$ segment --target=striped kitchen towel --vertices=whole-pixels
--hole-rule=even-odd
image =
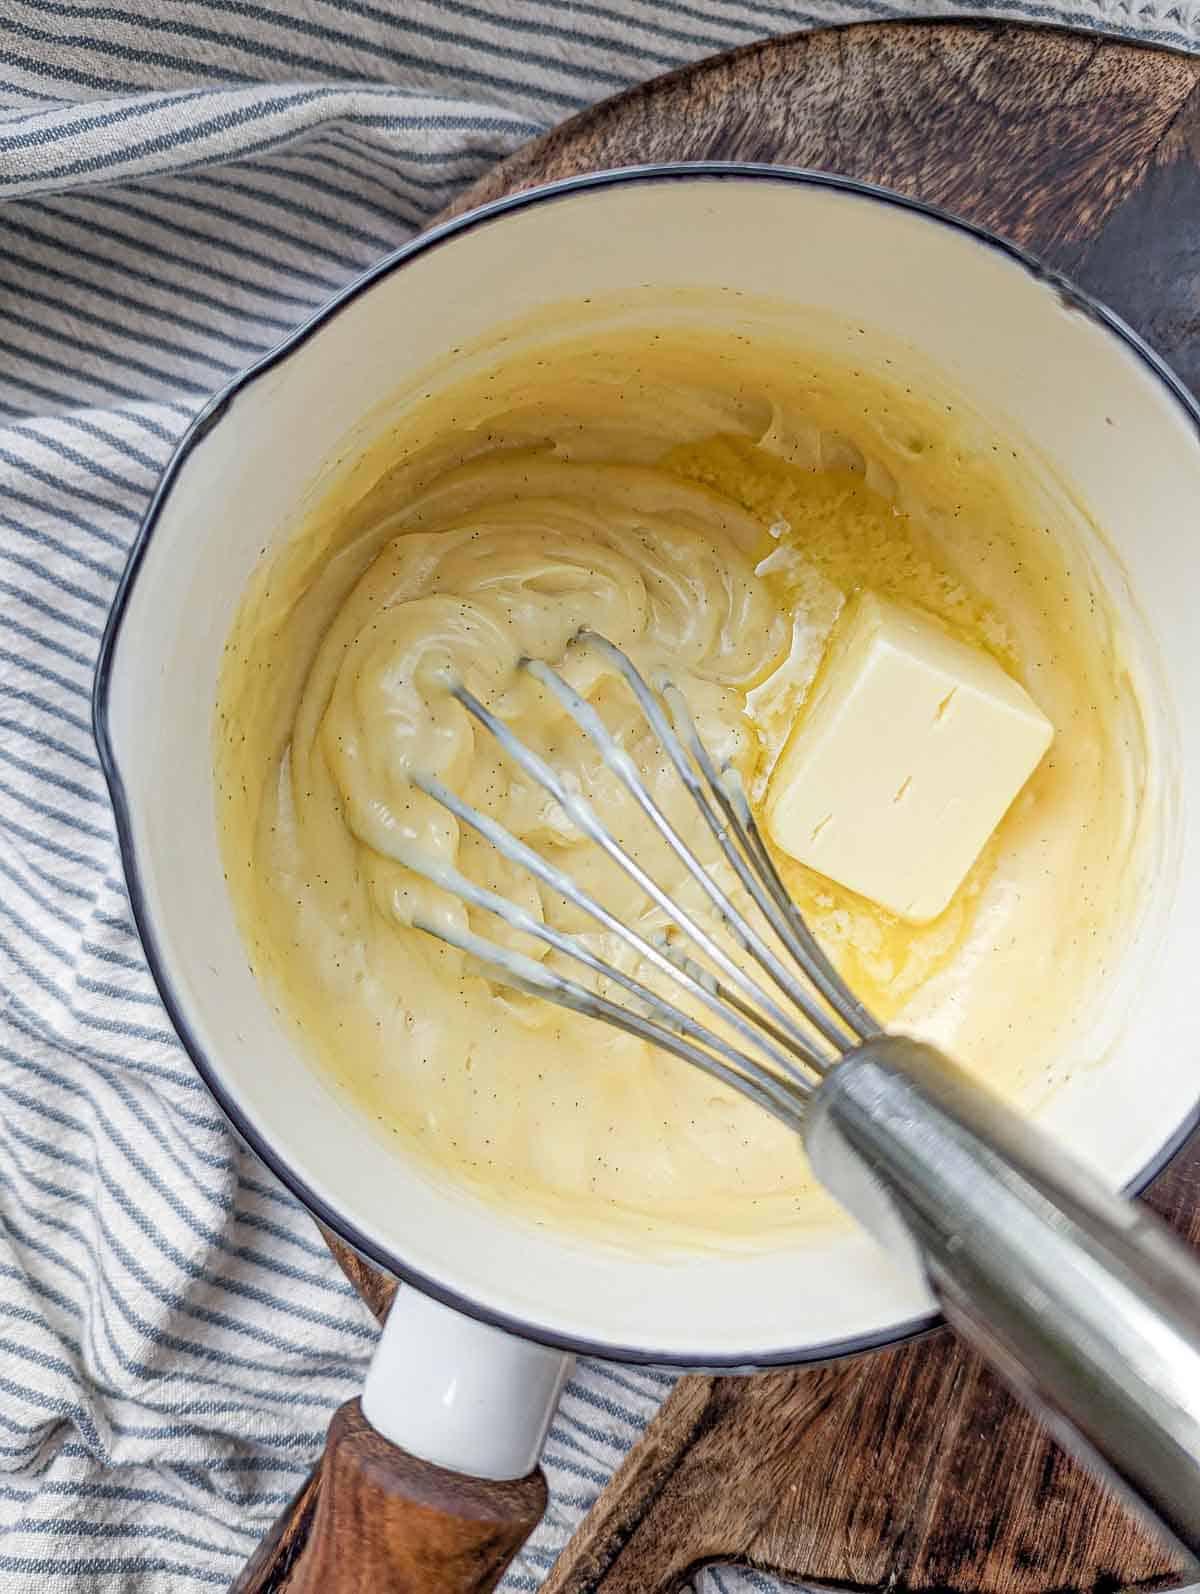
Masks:
[[[0,1590],[144,1594],[224,1588],[315,1459],[331,1409],[357,1390],[375,1329],[295,1202],[234,1142],[171,1033],[144,964],[123,887],[109,806],[91,741],[88,702],[97,644],[124,556],[170,448],[206,397],[368,264],[410,236],[495,159],[573,111],[636,80],[759,36],[833,20],[903,14],[885,0],[410,0],[151,0],[0,0],[0,1002]],[[553,1504],[506,1586],[531,1591],[671,1383],[663,1374],[588,1363],[571,1384],[545,1454]],[[981,0],[976,7],[932,2],[920,9],[1063,20],[1200,48],[1200,6],[1191,0]],[[710,1574],[719,1589],[768,1588],[763,1578]]]

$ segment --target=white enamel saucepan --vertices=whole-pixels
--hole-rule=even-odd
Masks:
[[[1141,1188],[1194,1126],[1200,1094],[1200,1016],[1190,998],[1200,946],[1200,838],[1192,796],[1200,786],[1200,659],[1194,613],[1200,582],[1200,414],[1181,386],[1125,326],[1009,247],[953,220],[860,184],[776,168],[685,165],[597,175],[520,195],[436,229],[373,269],[205,409],[170,462],[131,557],[103,644],[95,700],[98,742],[113,796],[131,901],[157,983],[182,1041],[237,1130],[319,1219],[404,1282],[368,1382],[366,1414],[408,1457],[388,1475],[389,1445],[358,1417],[341,1435],[342,1470],[326,1468],[324,1549],[311,1551],[289,1588],[396,1587],[488,1588],[541,1506],[531,1474],[573,1351],[669,1366],[744,1369],[827,1359],[891,1343],[930,1325],[936,1315],[926,1282],[895,1267],[863,1231],[817,1228],[770,1252],[696,1254],[669,1265],[512,1220],[444,1187],[386,1143],[299,1053],[250,972],[223,879],[213,800],[212,726],[222,648],[246,585],[263,552],[293,529],[315,476],[370,414],[432,360],[548,304],[639,287],[733,290],[789,302],[909,344],[1005,433],[1030,439],[1080,501],[1097,508],[1110,546],[1108,588],[1153,663],[1148,731],[1167,779],[1152,905],[1110,985],[1114,1003],[1136,982],[1137,1021],[1036,1110],[1042,1126],[1112,1187]],[[349,1581],[351,1562],[364,1553],[380,1556],[366,1582]]]

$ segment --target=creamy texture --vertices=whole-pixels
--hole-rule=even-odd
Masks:
[[[664,671],[683,691],[713,752],[734,762],[758,802],[845,600],[864,586],[923,607],[1022,681],[1056,728],[1055,745],[944,912],[930,924],[910,925],[784,858],[786,882],[847,978],[885,1021],[938,1039],[1016,1100],[1032,1100],[1070,1058],[1081,1010],[1129,914],[1145,774],[1137,708],[1113,616],[1078,547],[1065,548],[1011,451],[879,374],[850,369],[708,319],[710,326],[598,328],[587,340],[516,339],[457,383],[437,373],[255,577],[229,641],[218,714],[217,781],[228,878],[254,967],[308,1051],[429,1169],[529,1216],[650,1244],[768,1242],[783,1226],[828,1214],[793,1138],[754,1107],[641,1041],[495,985],[457,953],[412,928],[413,915],[472,930],[541,958],[546,948],[453,899],[404,866],[413,849],[511,898],[629,968],[630,955],[413,787],[411,773],[432,774],[564,868],[621,917],[653,936],[667,921],[500,751],[446,690],[461,680],[586,795],[681,903],[698,905],[697,889],[647,834],[629,799],[549,694],[516,665],[524,655],[547,659],[588,699],[638,762],[667,813],[702,848],[696,819],[610,663],[573,639],[583,624],[621,644],[650,678]]]

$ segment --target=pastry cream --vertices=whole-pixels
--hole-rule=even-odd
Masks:
[[[572,638],[585,625],[619,643],[649,677],[665,672],[682,690],[713,753],[735,763],[757,803],[818,668],[826,639],[847,599],[864,587],[922,608],[1021,682],[1055,727],[1054,745],[944,911],[929,924],[909,924],[780,855],[781,873],[826,949],[881,1020],[935,1039],[1013,1099],[1029,1102],[1079,1056],[1081,1015],[1132,908],[1146,773],[1137,705],[1113,608],[1017,451],[926,391],[910,392],[884,367],[856,370],[747,324],[724,328],[715,314],[653,329],[613,321],[585,337],[521,338],[431,376],[255,575],[229,639],[218,707],[215,772],[227,877],[254,969],[309,1055],[430,1171],[512,1211],[634,1244],[771,1243],[782,1227],[829,1214],[792,1136],[755,1107],[637,1039],[498,986],[455,951],[411,927],[414,915],[460,925],[541,958],[547,950],[432,886],[404,865],[416,846],[629,966],[606,934],[510,864],[410,783],[414,770],[433,775],[555,861],[643,934],[661,932],[665,919],[497,748],[445,689],[459,679],[581,790],[680,902],[699,905],[694,885],[649,838],[632,802],[552,698],[517,665],[524,655],[552,662],[625,742],[669,817],[704,850],[699,822],[610,663]]]

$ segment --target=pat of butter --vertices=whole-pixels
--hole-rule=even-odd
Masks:
[[[852,603],[838,623],[812,697],[773,771],[766,799],[766,827],[781,851],[910,921],[925,922],[941,913],[1050,744],[1054,729],[1028,694],[991,656],[952,637],[931,619],[905,606],[867,592]]]

